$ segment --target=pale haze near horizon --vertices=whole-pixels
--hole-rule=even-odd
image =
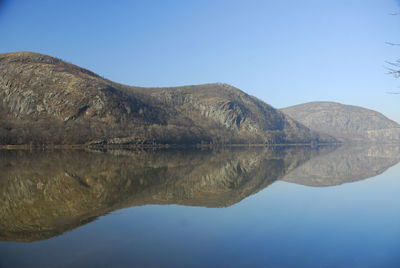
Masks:
[[[394,61],[399,57],[400,47],[386,44],[386,42],[400,43],[400,16],[389,15],[400,10],[395,0],[313,1],[121,1],[112,4],[108,1],[38,1],[0,1],[0,52],[31,51],[51,55],[91,70],[113,81],[135,86],[173,86],[219,82],[228,83],[278,108],[314,101],[332,101],[360,106],[381,112],[391,119],[400,122],[400,95],[388,94],[388,92],[400,92],[400,80],[388,75],[385,61]]]

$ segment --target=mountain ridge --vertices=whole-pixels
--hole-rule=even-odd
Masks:
[[[174,87],[159,87],[147,88],[122,85],[103,78],[91,71],[50,56],[30,52],[0,53],[0,124],[0,144],[150,144],[180,144],[219,143],[242,144],[255,143],[262,144],[336,142],[334,138],[316,133],[269,105],[230,85],[219,83]]]

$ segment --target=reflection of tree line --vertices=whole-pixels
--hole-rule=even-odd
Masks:
[[[125,207],[149,204],[177,204],[195,206],[218,207],[229,206],[263,189],[276,180],[283,179],[289,174],[307,165],[310,160],[327,157],[341,151],[328,147],[316,149],[301,147],[271,148],[204,150],[127,151],[109,151],[108,153],[75,151],[40,152],[18,151],[0,151],[0,229],[0,239],[28,241],[48,238],[81,225],[111,211]]]

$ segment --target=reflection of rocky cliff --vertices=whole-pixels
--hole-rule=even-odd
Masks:
[[[357,181],[378,175],[382,173],[390,167],[396,164],[400,161],[400,145],[380,145],[360,146],[344,146],[340,147],[336,150],[324,155],[312,159],[288,173],[282,180],[289,182],[311,186],[330,186],[339,185],[345,183]]]
[[[108,153],[68,152],[48,152],[0,151],[0,240],[31,241],[49,238],[91,221],[100,215],[125,207],[149,204],[176,204],[196,206],[216,207],[229,206],[252,194],[256,193],[320,152],[307,148],[298,148],[286,149],[269,149],[261,148],[249,150],[238,149],[213,151],[209,150],[161,151],[157,152],[119,151]]]

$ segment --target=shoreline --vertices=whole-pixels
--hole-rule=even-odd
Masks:
[[[79,144],[49,145],[30,145],[26,144],[16,145],[0,145],[0,150],[76,150],[93,150],[124,149],[128,150],[141,149],[207,149],[230,148],[246,148],[263,147],[267,148],[280,147],[311,147],[313,148],[329,146],[338,146],[349,145],[353,146],[358,145],[393,145],[400,146],[400,142],[336,142],[334,143],[300,143],[260,144],[105,144],[101,145]]]
[[[130,144],[124,145],[115,144],[97,145],[80,144],[62,145],[30,145],[26,144],[16,145],[0,145],[0,150],[65,150],[63,149],[71,150],[94,149],[174,149],[197,148],[216,148],[249,147],[305,147],[336,146],[342,145],[342,143],[318,143],[314,144],[306,143],[297,143],[295,144],[148,144],[134,145]]]

